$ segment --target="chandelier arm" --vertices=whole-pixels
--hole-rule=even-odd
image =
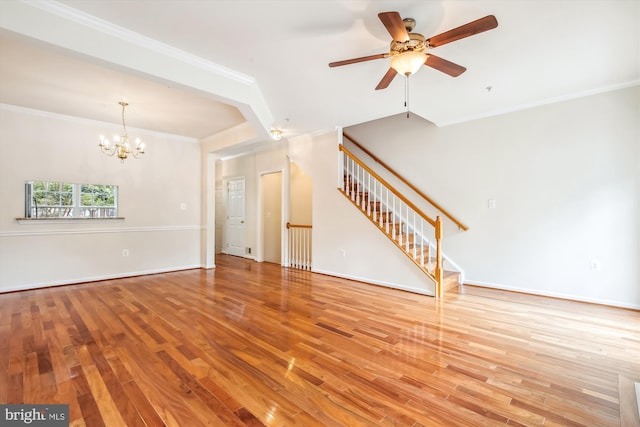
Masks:
[[[117,146],[113,145],[115,146],[111,147],[108,150],[105,146],[101,146],[101,150],[103,154],[110,156],[112,156],[115,154]]]

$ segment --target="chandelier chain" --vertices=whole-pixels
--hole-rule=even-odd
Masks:
[[[126,136],[128,135],[125,122],[125,107],[128,106],[128,103],[124,102],[119,102],[119,103],[122,107],[122,112],[121,112],[123,127],[124,131],[124,135]]]

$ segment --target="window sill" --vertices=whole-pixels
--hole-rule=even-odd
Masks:
[[[121,221],[125,219],[124,217],[92,217],[70,218],[43,217],[41,218],[31,218],[24,217],[15,219],[20,224],[26,224],[43,223],[47,224],[54,223],[70,223],[92,221]]]

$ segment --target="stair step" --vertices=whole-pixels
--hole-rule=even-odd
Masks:
[[[407,244],[407,240],[408,241],[409,247],[412,250],[416,240],[416,235],[412,233],[408,234],[404,233],[399,233],[401,234],[396,234],[396,241],[401,242],[403,246]]]
[[[394,230],[395,228],[395,235],[397,236],[401,233],[403,225],[402,223],[394,223],[396,224],[389,223],[385,221],[382,221],[382,225],[381,226],[378,220],[374,220],[374,221],[381,229],[386,234],[388,234],[393,240]],[[388,233],[387,230],[387,226],[388,228]]]
[[[378,222],[382,221],[384,225],[388,222],[391,222],[392,218],[392,212],[375,210],[372,209],[372,216],[374,220],[374,221]]]
[[[444,294],[450,290],[457,288],[459,285],[459,272],[447,271],[445,270],[443,274],[443,282],[442,286]]]

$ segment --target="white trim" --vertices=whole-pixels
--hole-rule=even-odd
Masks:
[[[99,276],[93,276],[76,279],[61,280],[50,282],[43,282],[18,286],[13,286],[4,288],[0,288],[0,294],[8,292],[20,291],[59,286],[79,284],[90,282],[94,282],[138,276],[142,276],[163,273],[167,273],[185,270],[205,268],[201,265],[188,265],[184,266],[180,266],[158,269],[138,271]]]
[[[290,192],[291,186],[291,164],[292,160],[288,152],[287,152],[283,169],[281,195],[282,193],[281,208],[281,215],[283,231],[281,235],[281,266],[286,267],[290,267],[289,258],[290,251],[289,244],[289,230],[285,225],[290,222],[290,215],[291,205],[290,207],[291,196]]]
[[[640,382],[634,382],[636,398],[637,408],[637,414],[640,415]]]
[[[632,309],[640,309],[640,305],[625,303],[618,301],[610,300],[599,298],[594,298],[571,294],[555,292],[543,291],[536,289],[523,288],[473,280],[466,280],[464,285],[476,286],[509,291],[529,294],[538,296],[549,297],[579,302],[583,302],[601,305]]]
[[[217,155],[207,152],[202,154],[204,157],[204,170],[202,175],[202,179],[205,190],[205,197],[202,201],[204,209],[204,216],[206,223],[206,227],[203,227],[203,244],[202,249],[204,252],[202,255],[205,268],[210,268],[215,266],[216,237],[216,178],[216,163]]]
[[[70,7],[55,1],[33,0],[27,4],[52,14],[98,31],[144,48],[167,56],[180,61],[225,77],[249,86],[256,83],[255,78],[220,65],[153,39],[125,28]]]
[[[278,141],[270,140],[266,140],[258,136],[245,141],[239,144],[222,148],[213,152],[219,155],[219,159],[223,161],[231,160],[237,158],[260,153],[267,151],[276,151],[283,148],[287,148],[286,144],[288,140],[284,139]],[[230,149],[234,151],[240,147],[241,151],[225,155],[224,153]]]
[[[640,80],[633,80],[631,81],[602,87],[574,93],[561,96],[548,98],[532,102],[520,104],[512,107],[493,111],[473,116],[469,116],[460,118],[446,122],[433,123],[437,126],[442,127],[464,123],[480,119],[502,115],[532,108],[571,100],[603,93],[610,92],[640,85]]]
[[[207,228],[199,225],[192,225],[188,226],[172,226],[150,227],[129,227],[107,228],[93,228],[60,230],[20,231],[4,231],[0,232],[0,237],[34,236],[60,235],[83,234],[117,233],[148,232],[158,232],[198,230],[199,231],[204,230]],[[29,221],[42,224],[44,221]],[[59,221],[52,221],[49,223],[59,223]]]
[[[222,254],[239,258],[256,261],[257,262],[263,262],[261,261],[257,261],[256,257],[253,255],[243,254],[245,255],[237,255],[227,252],[229,251],[223,250],[222,249],[221,254]]]
[[[340,274],[339,273],[312,268],[311,271],[314,273],[324,274],[325,275],[352,280],[366,284],[376,285],[399,290],[406,291],[419,294],[433,297],[435,294],[434,292],[400,285],[398,284],[387,282],[369,279],[370,278],[362,278],[355,276]],[[429,282],[433,283],[431,280]]]
[[[21,225],[30,224],[69,224],[83,222],[85,223],[90,222],[123,222],[126,217],[49,217],[51,218],[43,217],[23,217],[14,219]]]
[[[56,113],[8,104],[4,103],[0,103],[0,109],[47,118],[52,118],[83,125],[98,126],[108,128],[112,128],[119,124],[72,116]],[[196,144],[199,143],[199,139],[175,134],[166,133],[145,129],[127,126],[128,130],[151,137],[159,137],[166,138],[178,142],[183,142]],[[96,147],[98,141],[96,136]]]

